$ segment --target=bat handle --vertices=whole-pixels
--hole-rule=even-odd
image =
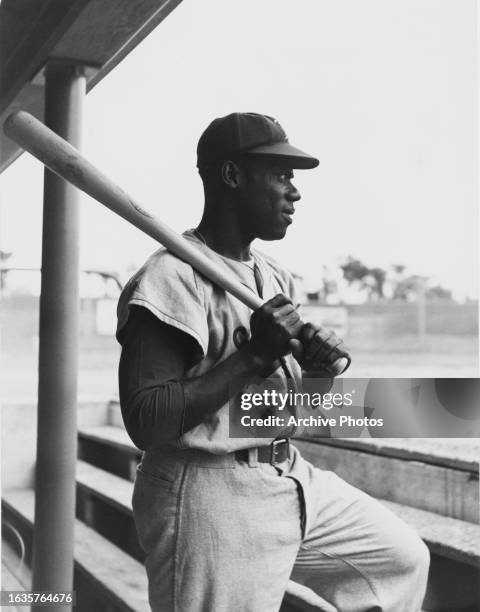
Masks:
[[[321,369],[335,377],[341,375],[347,370],[351,363],[351,356],[344,350],[339,349],[338,346],[331,349],[324,360],[321,363]],[[318,328],[316,332],[313,336],[310,341],[314,341],[321,346],[329,346],[327,342],[328,338],[323,338]],[[298,340],[302,341],[302,330],[311,324],[303,324],[298,336]]]

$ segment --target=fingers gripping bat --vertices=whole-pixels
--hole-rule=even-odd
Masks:
[[[34,117],[25,111],[16,111],[7,118],[4,124],[4,131],[6,135],[39,160],[52,171],[92,197],[170,250],[216,284],[233,295],[254,311],[263,305],[263,301],[235,278],[213,262],[197,248],[147,211],[125,192],[82,156],[80,152]],[[350,358],[341,356],[328,365],[333,375],[339,375],[349,366]]]

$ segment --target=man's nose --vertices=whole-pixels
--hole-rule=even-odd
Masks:
[[[288,191],[288,199],[293,202],[298,201],[301,197],[301,195],[299,191],[294,184],[290,183],[290,187]]]

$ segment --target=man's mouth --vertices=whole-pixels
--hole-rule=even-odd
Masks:
[[[282,212],[283,217],[284,217],[289,224],[291,224],[293,221],[292,217],[295,211],[293,210],[295,209],[287,209]]]

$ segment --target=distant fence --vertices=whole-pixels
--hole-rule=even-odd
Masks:
[[[409,302],[389,302],[385,303],[374,303],[346,306],[348,314],[350,334],[356,334],[356,329],[364,335],[369,330],[376,335],[386,336],[407,333],[415,334],[418,330],[418,304]],[[448,301],[427,301],[425,305],[426,333],[434,335],[478,335],[478,302],[459,304]]]
[[[305,319],[329,325],[329,310],[332,314],[330,325],[334,327],[345,327],[345,331],[338,330],[346,335],[351,342],[367,338],[385,338],[418,332],[418,307],[416,303],[400,302],[387,302],[340,306],[319,306],[311,303],[304,307]],[[425,333],[433,335],[455,335],[478,336],[478,302],[459,304],[448,301],[433,301],[425,303],[426,315]],[[3,297],[0,306],[0,323],[2,330],[2,340],[5,348],[12,342],[31,341],[38,333],[38,297],[23,295]],[[89,337],[113,333],[115,322],[115,299],[83,298],[81,304],[80,334],[84,337]]]
[[[310,303],[301,308],[304,319],[333,328],[352,343],[360,342],[366,339],[372,340],[393,338],[399,336],[424,334],[429,335],[472,336],[478,337],[478,302],[459,304],[448,301],[433,301],[424,303],[424,319],[419,318],[419,307],[418,303],[402,302],[381,302],[355,305],[333,306]]]

